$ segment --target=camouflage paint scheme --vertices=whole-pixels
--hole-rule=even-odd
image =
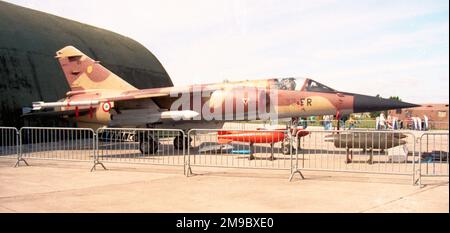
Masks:
[[[257,80],[208,84],[179,87],[170,87],[146,89],[137,89],[71,45],[57,51],[56,56],[62,68],[71,89],[64,99],[58,100],[65,104],[53,109],[62,113],[72,111],[80,111],[77,117],[70,115],[80,126],[95,128],[106,125],[124,127],[167,127],[171,126],[184,129],[194,128],[197,124],[203,128],[207,126],[205,117],[195,106],[194,96],[198,96],[201,100],[201,106],[209,106],[211,112],[221,109],[223,113],[223,118],[214,120],[208,123],[212,128],[228,116],[227,120],[236,120],[239,116],[243,116],[245,120],[255,120],[250,118],[249,106],[257,106],[253,109],[256,119],[261,119],[263,115],[258,115],[257,111],[266,112],[273,111],[276,118],[285,118],[302,117],[316,115],[327,115],[346,114],[376,109],[382,110],[408,107],[413,105],[397,101],[396,103],[386,102],[386,99],[364,96],[375,103],[379,99],[388,106],[372,106],[365,109],[355,105],[357,94],[339,92],[310,79],[298,79],[290,78]],[[160,120],[148,122],[136,121],[138,117],[145,117],[149,114],[173,110],[172,108],[181,95],[187,95],[189,100],[188,105],[189,110],[196,110],[200,115],[192,120],[174,121]],[[87,101],[85,100],[98,101],[98,104],[74,106],[77,101]],[[233,110],[226,113],[225,101],[231,101]],[[203,96],[199,93],[211,93]],[[180,106],[177,110],[186,110]],[[175,97],[170,93],[176,93]],[[243,110],[237,106],[243,106]]]

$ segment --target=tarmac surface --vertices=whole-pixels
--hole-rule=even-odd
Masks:
[[[351,173],[323,172],[304,171],[305,181],[296,176],[292,182],[288,181],[289,171],[249,169],[207,168],[193,167],[194,174],[190,177],[184,176],[182,166],[165,166],[107,163],[108,171],[100,168],[90,173],[92,162],[77,162],[29,160],[31,166],[27,167],[23,165],[18,168],[13,168],[16,159],[0,158],[0,212],[363,212],[449,212],[449,195],[448,178],[424,178],[425,187],[412,186],[412,176],[359,174]]]

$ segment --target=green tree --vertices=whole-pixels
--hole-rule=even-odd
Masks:
[[[389,99],[401,101],[403,100],[398,96],[390,96]]]

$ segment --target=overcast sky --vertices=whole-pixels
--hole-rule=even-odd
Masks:
[[[49,0],[8,0],[13,3],[114,31],[137,40],[155,54],[170,75],[175,85],[221,82],[225,79],[238,80],[294,76],[309,77],[339,90],[386,97],[398,95],[405,101],[420,103],[433,102],[449,102],[449,0],[431,1],[360,1],[308,1],[292,0],[273,1],[213,0],[185,1],[143,1],[79,0],[71,1]]]

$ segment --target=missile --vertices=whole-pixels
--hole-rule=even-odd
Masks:
[[[50,108],[61,107],[81,106],[89,106],[98,105],[100,101],[96,100],[82,100],[80,101],[71,101],[51,102],[42,102],[44,101],[34,102],[32,104],[32,110],[38,110]]]
[[[179,119],[188,120],[198,116],[199,114],[198,112],[190,110],[184,110],[180,111],[165,111],[160,113],[161,120],[162,119],[168,119],[181,120]]]

